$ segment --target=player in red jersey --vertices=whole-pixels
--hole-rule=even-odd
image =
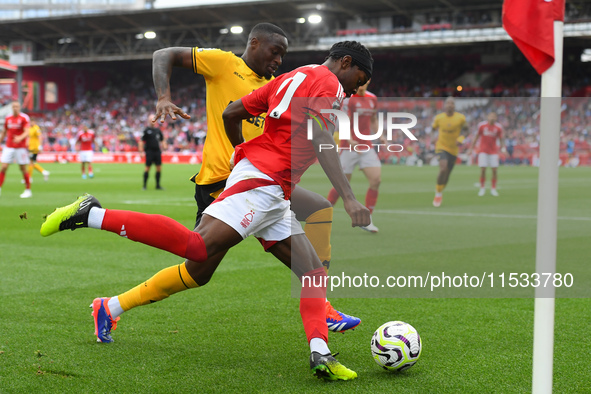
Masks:
[[[372,141],[364,140],[358,137],[354,130],[351,130],[351,138],[348,140],[341,140],[339,148],[340,152],[340,161],[347,178],[350,182],[354,168],[357,164],[369,182],[369,187],[366,193],[365,200],[365,206],[373,213],[377,200],[379,187],[381,180],[381,163],[376,151],[374,150]],[[347,104],[349,117],[350,121],[354,119],[354,114],[358,113],[358,131],[364,135],[369,135],[374,134],[378,127],[377,113],[378,101],[376,95],[367,90],[369,84],[369,80],[365,85],[361,86],[356,94],[352,95],[348,100]],[[334,187],[329,192],[327,199],[334,206],[338,199],[339,195]],[[376,233],[380,230],[374,225],[372,221],[369,225],[361,228],[372,233]]]
[[[27,139],[29,135],[29,117],[25,114],[20,112],[21,107],[19,102],[15,101],[12,104],[12,115],[6,117],[3,131],[0,134],[0,144],[7,136],[6,144],[2,152],[1,158],[0,179],[0,192],[5,179],[5,175],[10,164],[16,161],[22,172],[25,185],[25,191],[19,196],[22,198],[29,198],[33,196],[30,187],[30,178],[27,169],[29,162]]]
[[[352,94],[371,77],[373,59],[365,47],[353,40],[334,44],[324,65],[305,66],[277,78],[258,90],[230,104],[223,114],[225,128],[229,139],[236,148],[233,169],[224,191],[205,211],[199,225],[194,232],[168,217],[133,212],[103,209],[94,197],[85,195],[69,206],[56,209],[41,227],[41,234],[45,237],[61,230],[88,227],[110,231],[135,241],[165,250],[189,260],[182,264],[163,271],[139,286],[142,305],[161,300],[177,292],[196,286],[190,269],[237,244],[250,234],[259,237],[265,249],[272,253],[302,279],[302,296],[300,300],[300,310],[311,353],[310,366],[315,375],[330,380],[347,380],[356,378],[357,374],[336,361],[327,346],[328,332],[325,313],[326,291],[326,275],[320,260],[290,208],[289,195],[305,170],[317,159],[341,196],[353,226],[367,226],[370,221],[369,210],[356,200],[333,149],[320,150],[319,145],[332,143],[333,122],[320,111],[338,106],[346,94]],[[97,298],[93,301],[96,333],[100,341],[111,342],[111,330],[115,328],[119,315],[124,312],[116,298]],[[264,131],[262,135],[242,144],[241,121],[267,111]],[[296,98],[306,102],[306,110],[316,112],[323,121],[324,129],[313,123],[312,141],[307,139],[303,106],[294,111],[289,104]],[[170,277],[169,283],[153,280],[158,275]],[[161,283],[159,288],[153,288],[153,282]]]
[[[190,179],[195,182],[195,199],[198,207],[194,229],[198,226],[204,211],[221,193],[230,174],[230,158],[235,150],[226,135],[223,123],[222,114],[228,104],[263,86],[273,79],[274,71],[280,66],[288,48],[287,34],[281,29],[270,23],[258,23],[249,33],[247,45],[241,58],[230,52],[217,49],[172,47],[155,51],[153,58],[153,69],[154,85],[158,98],[155,117],[161,124],[168,115],[174,121],[177,115],[187,120],[191,117],[171,101],[170,79],[173,67],[187,68],[204,77],[206,85],[207,138],[203,150],[202,162],[198,173]],[[333,208],[329,201],[317,193],[306,190],[298,185],[292,192],[291,205],[297,219],[305,223],[304,230],[328,272],[331,261],[331,246],[330,241],[333,216]],[[327,324],[332,332],[341,332],[354,328],[361,322],[359,318],[340,312],[327,299],[326,306]],[[191,272],[200,288],[208,284],[224,256],[220,253],[216,260],[212,258],[199,266],[200,273]],[[261,135],[264,127],[264,115],[244,120],[242,132],[246,141]],[[130,307],[136,298],[127,295],[121,299],[121,304]]]
[[[470,154],[480,139],[478,159],[478,165],[481,169],[480,182],[480,188],[478,196],[484,196],[485,192],[485,186],[486,168],[490,166],[492,171],[491,190],[491,195],[498,196],[496,188],[497,180],[497,169],[499,165],[499,160],[497,140],[499,141],[500,146],[503,151],[505,150],[503,139],[503,131],[502,127],[497,121],[497,114],[494,112],[489,112],[486,122],[482,122],[478,125],[478,129],[470,149]]]
[[[79,160],[81,163],[82,178],[85,179],[87,178],[86,169],[86,164],[88,167],[88,177],[93,179],[94,175],[92,166],[93,156],[93,145],[95,141],[95,135],[94,131],[89,129],[87,125],[83,125],[82,131],[78,133],[77,138],[77,149],[79,152]]]

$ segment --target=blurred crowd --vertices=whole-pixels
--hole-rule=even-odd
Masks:
[[[540,114],[540,98],[492,98],[469,99],[456,99],[456,110],[466,116],[469,134],[460,144],[460,159],[466,163],[473,159],[468,154],[480,122],[485,121],[489,112],[495,112],[498,116],[498,121],[504,129],[504,142],[508,152],[502,155],[501,161],[510,164],[536,164],[539,150],[540,136],[539,118]],[[396,154],[381,152],[382,161],[398,163],[410,154],[414,158],[428,164],[435,156],[435,143],[438,131],[432,129],[432,122],[435,115],[441,111],[443,99],[416,99],[411,102],[407,100],[383,100],[380,105],[382,111],[389,111],[403,109],[417,116],[417,125],[411,130],[419,141],[411,141],[401,132],[396,132],[390,142],[403,145],[405,149],[403,154]],[[561,159],[566,166],[569,162],[579,164],[591,164],[591,98],[567,98],[562,101],[560,145]]]
[[[149,119],[154,115],[156,102],[153,91],[148,88],[134,88],[120,85],[107,87],[97,92],[89,93],[83,98],[54,112],[46,113],[39,123],[45,132],[45,151],[74,151],[77,134],[85,124],[96,133],[96,152],[129,152],[138,150],[138,142],[141,138],[144,130],[150,123]],[[162,124],[156,123],[163,131],[169,151],[178,152],[193,152],[202,148],[207,130],[205,118],[205,103],[204,94],[200,94],[203,87],[199,86],[179,88],[175,93],[175,103],[192,116],[190,120],[179,119],[175,122],[168,120]]]
[[[416,144],[401,140],[397,141],[409,146],[408,152],[414,152],[427,161],[432,153],[436,134],[430,128],[433,117],[438,111],[437,102],[443,103],[442,97],[457,96],[458,111],[465,113],[472,133],[478,123],[486,118],[486,112],[496,111],[506,131],[506,144],[513,156],[508,158],[516,163],[531,162],[539,142],[538,114],[539,100],[540,91],[540,78],[529,64],[524,60],[504,69],[494,70],[491,81],[478,88],[466,88],[459,91],[454,81],[463,74],[479,68],[480,57],[474,54],[441,56],[418,55],[399,59],[397,52],[375,54],[375,71],[369,89],[379,97],[413,98],[414,102],[403,107],[418,115],[419,122],[414,131],[419,140]],[[74,150],[77,133],[85,124],[96,133],[96,152],[132,152],[138,150],[138,142],[148,124],[148,117],[155,112],[156,98],[149,74],[143,80],[135,76],[128,81],[124,79],[95,92],[87,92],[84,97],[56,111],[43,114],[38,121],[46,136],[43,150],[65,152]],[[171,81],[172,101],[192,116],[190,120],[167,121],[158,125],[163,132],[170,152],[189,153],[201,150],[207,134],[205,111],[205,84],[202,78],[190,73]],[[563,112],[562,130],[563,152],[570,143],[574,152],[587,152],[591,141],[586,123],[591,114],[588,98],[569,98]],[[567,55],[564,66],[563,96],[586,96],[591,82],[587,69],[577,60],[569,61]],[[284,72],[300,65],[321,62],[317,54],[293,56],[281,66],[279,72]],[[463,146],[469,146],[471,141],[468,137]],[[462,101],[472,103],[466,107]],[[383,157],[386,162],[393,157]]]

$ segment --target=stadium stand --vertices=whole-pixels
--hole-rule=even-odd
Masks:
[[[458,0],[455,8],[446,6],[444,2],[426,1],[419,4],[410,0],[396,2],[369,0],[362,3],[348,0],[318,8],[316,3],[308,0],[295,4],[285,1],[264,2],[260,4],[232,4],[134,12],[134,23],[129,23],[129,13],[119,11],[102,14],[35,20],[4,21],[0,26],[0,45],[14,50],[16,42],[23,51],[30,45],[30,59],[23,53],[12,53],[20,65],[31,96],[28,113],[42,117],[41,125],[47,133],[45,151],[71,152],[73,138],[83,122],[97,132],[97,150],[105,152],[135,152],[147,116],[154,110],[155,98],[151,80],[151,55],[154,50],[166,46],[223,47],[240,55],[246,36],[221,33],[228,20],[241,20],[246,28],[259,21],[272,19],[286,30],[290,37],[290,52],[277,73],[282,73],[301,65],[322,62],[326,49],[321,42],[323,38],[370,40],[375,60],[374,76],[370,89],[380,97],[427,98],[454,96],[464,98],[479,97],[500,98],[540,96],[540,78],[510,41],[437,44],[403,42],[401,47],[384,48],[369,39],[383,34],[458,31],[485,31],[501,27],[501,11],[499,2]],[[193,116],[191,120],[164,124],[162,128],[171,152],[199,152],[207,130],[204,118],[204,84],[202,78],[180,70],[172,79],[174,100]],[[494,109],[507,124],[507,139],[514,154],[506,159],[514,163],[533,163],[536,154],[538,130],[522,119],[516,119],[507,101],[493,100],[466,111],[472,127],[481,120],[483,111]],[[591,96],[591,63],[581,63],[581,54],[586,48],[585,38],[567,37],[565,43],[563,94],[566,98]],[[586,163],[591,139],[583,121],[588,111],[585,99],[566,107],[563,125],[564,151],[569,140],[575,141],[575,154],[582,157],[581,163]],[[406,155],[420,155],[427,162],[433,145],[428,131],[431,112],[425,110],[417,128],[421,142],[409,145]],[[579,23],[584,30],[591,17],[591,4],[583,1],[567,2],[566,23]],[[323,13],[323,22],[316,26],[298,23],[294,15],[303,15],[312,11]],[[52,75],[57,84],[57,100],[53,103],[45,102],[47,75]],[[137,33],[147,26],[157,27],[157,40],[139,39]],[[7,104],[13,96],[0,89],[0,103]],[[14,70],[0,70],[0,78],[14,78]],[[385,154],[381,159],[392,162],[397,155]],[[521,116],[530,119],[535,114],[524,111]]]

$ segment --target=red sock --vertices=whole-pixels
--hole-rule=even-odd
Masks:
[[[481,189],[482,188],[486,187],[485,186],[485,177],[481,177],[480,180]]]
[[[93,173],[92,165],[90,164],[88,164],[88,171],[89,173]]]
[[[338,200],[339,199],[339,195],[335,188],[331,188],[328,195],[327,200],[334,206]]]
[[[147,214],[129,211],[107,209],[103,221],[101,229],[109,231],[126,237],[134,241],[143,243],[169,252],[181,257],[198,262],[204,262],[207,258],[207,252],[201,235],[188,229],[174,220],[162,215]]]
[[[374,190],[370,188],[367,191],[365,199],[365,205],[370,211],[370,213],[373,213],[377,200],[378,196],[378,190]]]
[[[0,172],[0,186],[1,188],[3,184],[5,179],[5,174],[4,172]]]
[[[308,342],[313,338],[320,338],[328,343],[328,329],[326,321],[326,280],[327,276],[323,267],[305,273],[302,278],[302,288],[300,302],[300,311],[304,327]]]
[[[30,177],[28,173],[26,171],[23,175],[24,181],[25,181],[25,185],[26,189],[30,189]]]
[[[497,180],[498,179],[494,178],[492,180],[491,179],[492,189],[496,189],[496,186]]]

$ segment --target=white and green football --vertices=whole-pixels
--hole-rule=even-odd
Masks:
[[[417,362],[421,354],[422,346],[420,336],[414,327],[402,321],[392,321],[384,324],[377,329],[373,335],[371,341],[371,350],[373,358],[377,364],[389,371],[401,371],[409,368]]]

